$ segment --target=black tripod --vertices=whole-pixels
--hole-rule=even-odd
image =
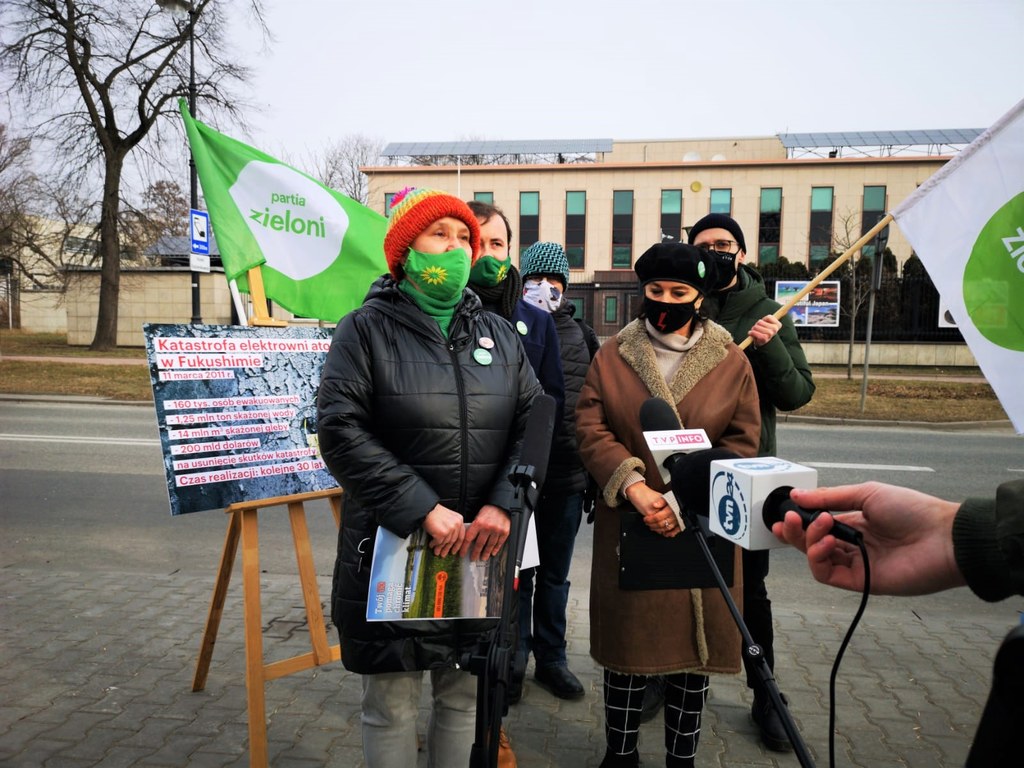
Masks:
[[[470,768],[494,768],[497,764],[501,720],[508,711],[507,697],[512,678],[515,659],[517,627],[513,623],[513,612],[517,610],[519,569],[522,561],[528,523],[539,497],[547,467],[555,414],[555,401],[550,396],[540,395],[534,399],[525,429],[520,463],[514,466],[508,477],[515,489],[515,497],[510,510],[510,533],[505,545],[506,561],[503,576],[500,618],[491,639],[480,644],[476,651],[463,660],[463,666],[478,677],[476,727],[475,738],[470,757]]]
[[[708,542],[708,531],[690,504],[680,504],[680,513],[685,522],[688,534],[694,535],[741,635],[743,642],[743,656],[755,671],[759,681],[768,694],[776,710],[801,766],[808,768],[814,768],[815,765],[784,701],[765,657],[762,647],[754,641],[730,593],[727,585],[710,549]],[[677,498],[686,498],[681,494],[677,493]]]

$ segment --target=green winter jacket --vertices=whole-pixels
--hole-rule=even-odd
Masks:
[[[776,455],[776,410],[792,411],[810,402],[815,389],[810,368],[800,344],[791,318],[787,315],[781,319],[782,329],[768,344],[756,349],[751,345],[745,350],[753,370],[760,400],[761,424],[759,455],[766,456]],[[703,304],[710,318],[728,330],[737,344],[748,338],[749,329],[760,319],[777,311],[781,305],[767,296],[764,281],[758,272],[746,264],[738,265],[738,284],[733,290],[718,294],[710,294]]]

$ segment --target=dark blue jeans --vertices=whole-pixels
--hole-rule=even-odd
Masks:
[[[581,523],[583,496],[582,492],[569,495],[542,495],[534,514],[538,541],[540,566],[520,573],[519,592],[519,653],[525,661],[532,650],[538,668],[566,665],[566,613],[570,584],[568,577],[577,533]]]

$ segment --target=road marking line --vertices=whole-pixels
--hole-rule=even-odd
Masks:
[[[934,472],[934,468],[908,465],[863,464],[857,463],[806,462],[799,462],[805,465],[814,468],[843,469],[886,470],[895,471],[918,472]]]
[[[21,434],[0,434],[0,441],[50,442],[70,444],[96,444],[142,446],[157,446],[161,444],[159,439],[125,438],[86,437],[76,436],[37,435]]]

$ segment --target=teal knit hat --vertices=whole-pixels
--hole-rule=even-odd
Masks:
[[[566,288],[569,284],[569,265],[564,249],[560,244],[552,242],[537,242],[527,248],[521,257],[520,270],[521,275],[524,280],[539,275],[555,275],[561,278]]]

